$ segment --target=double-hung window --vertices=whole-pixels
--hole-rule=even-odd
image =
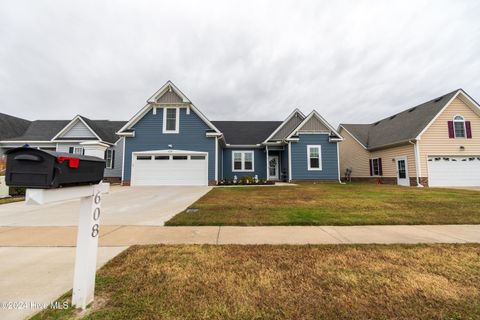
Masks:
[[[110,149],[106,149],[108,150],[105,150],[105,155],[106,167],[108,169],[113,169],[114,162],[113,158],[114,150]]]
[[[381,170],[381,159],[379,158],[373,158],[375,159],[371,159],[371,175],[376,176],[380,176],[382,175]]]
[[[163,133],[179,133],[179,108],[172,108],[166,107],[165,109],[164,107],[163,118]]]
[[[69,153],[81,155],[85,154],[84,153],[84,148],[82,147],[69,147]]]
[[[308,170],[311,171],[317,171],[322,170],[321,148],[321,146],[319,145],[308,145],[307,148],[307,154]]]
[[[454,134],[455,138],[465,138],[466,134],[465,125],[465,121],[463,117],[461,116],[455,116],[453,121],[454,125]]]
[[[237,172],[253,172],[254,170],[254,152],[252,151],[232,151],[232,171]]]

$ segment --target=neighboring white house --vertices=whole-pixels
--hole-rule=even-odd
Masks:
[[[115,132],[125,125],[126,121],[91,120],[85,117],[78,115],[71,120],[42,120],[30,121],[23,119],[0,113],[0,157],[2,157],[6,150],[18,147],[27,146],[46,150],[71,153],[76,154],[84,154],[86,150],[93,152],[96,150],[104,150],[103,157],[106,161],[105,177],[110,181],[120,180],[122,173],[123,145],[124,139],[117,136]]]

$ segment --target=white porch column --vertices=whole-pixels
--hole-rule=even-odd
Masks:
[[[269,154],[268,145],[266,145],[266,180],[269,180]]]
[[[291,141],[289,141],[288,144],[288,181],[290,182],[292,179],[291,161]]]

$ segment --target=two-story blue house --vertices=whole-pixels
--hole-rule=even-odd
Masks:
[[[200,185],[215,184],[224,179],[240,178],[247,175],[261,179],[292,181],[310,180],[317,181],[340,181],[338,143],[343,139],[332,126],[314,110],[306,116],[297,108],[283,121],[211,121],[171,82],[169,81],[148,100],[147,104],[116,133],[124,138],[122,181],[124,185]]]

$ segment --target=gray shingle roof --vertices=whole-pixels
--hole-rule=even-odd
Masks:
[[[10,138],[7,140],[16,141],[49,141],[72,120],[37,120],[28,123],[30,124],[22,134]],[[93,120],[83,117],[82,118],[97,134],[101,139],[103,141],[111,143],[115,143],[119,137],[115,134],[120,128],[126,124],[126,121]]]
[[[9,139],[13,141],[48,141],[52,139],[58,132],[70,122],[69,120],[35,120],[37,121],[32,121],[28,128],[22,135]]]
[[[368,149],[377,149],[386,146],[402,143],[416,138],[420,133],[443,108],[460,89],[454,91],[444,95],[391,116],[371,124],[340,124]]]
[[[4,140],[21,135],[25,132],[30,124],[30,121],[16,117],[1,113],[0,114],[0,140]]]
[[[223,134],[227,144],[236,145],[253,145],[262,143],[283,121],[211,121]]]

